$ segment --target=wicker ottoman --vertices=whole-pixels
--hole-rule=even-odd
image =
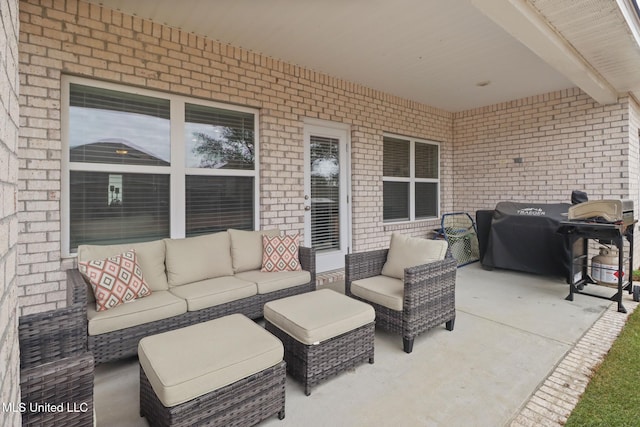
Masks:
[[[285,412],[285,386],[286,374],[282,343],[244,315],[235,314],[229,316],[144,338],[140,342],[138,348],[140,367],[140,415],[146,417],[151,426],[188,426],[201,425],[222,426],[253,425],[276,414],[283,420]]]
[[[265,328],[274,335],[281,339],[284,344],[287,369],[291,376],[303,382],[306,396],[310,395],[311,388],[331,376],[349,369],[365,361],[374,364],[374,326],[375,312],[369,305],[328,289],[316,291],[289,297],[267,303],[264,308]]]

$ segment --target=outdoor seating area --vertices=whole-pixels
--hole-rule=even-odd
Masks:
[[[143,337],[199,323],[234,313],[241,313],[252,319],[261,317],[266,302],[315,289],[315,257],[313,249],[297,246],[292,260],[297,267],[292,269],[280,268],[275,271],[260,271],[263,264],[263,234],[272,237],[279,235],[279,230],[255,231],[232,230],[184,239],[167,239],[127,245],[82,245],[78,251],[79,270],[68,270],[69,285],[83,295],[87,313],[88,350],[92,352],[97,364],[137,354],[138,341]],[[122,275],[134,277],[124,266],[123,258],[127,253],[132,256],[130,269],[136,267],[148,284],[150,293],[106,309],[96,303],[96,296],[101,295],[106,302],[120,297],[115,294],[128,295],[133,285],[110,283],[111,277]],[[91,277],[91,286],[82,276]]]
[[[576,297],[574,302],[564,301],[568,285],[561,279],[502,270],[486,271],[477,262],[458,269],[456,292],[456,328],[453,334],[442,327],[435,328],[417,337],[412,354],[405,354],[398,342],[398,335],[378,328],[375,332],[375,365],[363,363],[314,387],[310,396],[306,396],[304,384],[289,374],[286,381],[286,417],[281,421],[275,415],[260,424],[265,426],[336,425],[507,425],[554,368],[582,337],[609,310],[613,316],[624,316],[611,309],[611,303],[596,298]],[[96,410],[98,425],[120,425],[124,427],[145,427],[148,422],[139,416],[138,399],[138,362],[135,357],[96,366]],[[569,380],[571,393],[587,383]],[[343,282],[336,282],[328,287],[343,292]]]
[[[637,223],[640,119],[640,0],[618,0],[606,6],[590,0],[496,2],[492,0],[361,2],[211,2],[184,0],[179,8],[168,0],[0,0],[0,275],[1,424],[128,427],[212,425],[316,426],[329,425],[503,426],[564,425],[591,376],[640,300]]]
[[[457,268],[446,241],[415,238],[394,232],[389,249],[347,256],[346,280],[321,289],[272,300],[265,304],[262,315],[252,320],[240,312],[144,336],[136,346],[136,354],[94,364],[92,353],[88,351],[87,316],[86,294],[88,283],[69,289],[69,307],[22,318],[20,341],[23,348],[22,385],[25,402],[73,401],[84,409],[56,414],[44,411],[23,418],[23,425],[38,425],[43,422],[82,426],[92,424],[94,406],[97,425],[152,426],[213,425],[294,425],[311,420],[320,409],[332,407],[331,415],[323,414],[323,423],[345,416],[348,425],[377,420],[460,425],[465,424],[454,403],[479,405],[486,400],[504,402],[484,416],[489,425],[504,425],[514,417],[546,376],[613,303],[590,298],[563,301],[567,286],[562,277],[539,276],[504,270],[486,271],[477,263]],[[391,382],[405,391],[394,398],[384,391]],[[399,404],[407,411],[393,417],[386,413]],[[399,268],[403,279],[388,277]],[[397,334],[403,337],[404,353],[397,343]],[[462,319],[455,333],[451,333],[456,318]],[[392,320],[385,320],[390,310],[397,312]],[[244,235],[254,240],[260,231]],[[393,303],[394,294],[405,296]],[[343,405],[352,401],[359,409]],[[429,395],[428,402],[415,397]],[[374,278],[372,287],[365,279]],[[438,393],[425,393],[425,387]]]
[[[133,245],[122,253],[123,246],[81,246],[78,271],[70,272],[69,307],[50,312],[46,327],[61,334],[59,341],[50,340],[25,317],[22,324],[23,368],[49,360],[30,359],[29,345],[61,347],[60,356],[88,361],[89,367],[71,372],[75,365],[67,364],[67,389],[74,390],[75,383],[93,386],[93,366],[137,355],[140,366],[140,412],[152,425],[177,426],[203,423],[224,426],[241,419],[241,424],[254,424],[277,414],[281,420],[285,417],[285,371],[303,384],[305,396],[310,396],[312,388],[365,362],[374,363],[375,325],[387,330],[389,322],[396,322],[391,331],[402,333],[406,353],[411,353],[415,336],[445,322],[451,331],[455,317],[455,263],[445,241],[430,240],[394,233],[382,259],[375,264],[374,286],[359,294],[327,289],[315,290],[315,252],[299,246],[296,239],[276,231],[229,231],[180,240],[168,239]],[[164,298],[186,297],[186,313],[176,314],[160,304],[159,312],[173,314],[159,321],[154,314],[154,303],[148,303],[154,296]],[[93,406],[92,395],[69,396],[55,391],[34,397],[35,402],[75,398],[87,405],[84,417]],[[348,260],[354,288],[366,289],[371,270],[365,270]],[[233,304],[230,283],[238,288],[252,287],[253,295],[246,297],[240,292],[240,304]],[[388,320],[385,298],[391,300],[396,316]],[[198,294],[180,293],[190,282],[198,287]],[[219,303],[209,308],[202,308],[201,300],[208,298]],[[33,377],[25,372],[24,397],[31,399],[25,382]],[[102,351],[107,342],[118,350],[109,354]],[[284,240],[287,251],[271,247]],[[383,295],[374,302],[368,301],[367,295]],[[248,282],[245,272],[260,280]],[[236,313],[229,313],[229,307],[241,307]],[[263,317],[264,327],[252,321]],[[133,296],[135,290],[150,289]],[[227,300],[220,302],[219,294],[224,294]],[[162,288],[158,281],[169,284]]]

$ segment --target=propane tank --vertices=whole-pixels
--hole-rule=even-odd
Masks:
[[[604,247],[601,247],[599,251],[599,255],[593,257],[591,267],[591,278],[597,283],[605,285],[618,285],[618,279],[617,274],[618,268],[618,253],[617,249]],[[623,278],[624,276],[624,270],[623,272]]]

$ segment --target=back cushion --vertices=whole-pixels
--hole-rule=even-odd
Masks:
[[[263,257],[263,245],[262,236],[266,235],[271,237],[280,235],[280,230],[276,229],[268,230],[250,231],[230,229],[228,231],[231,242],[231,253],[234,273],[242,272],[252,270],[258,270],[262,267]]]
[[[177,286],[211,278],[233,275],[233,271],[230,250],[230,241],[228,232],[222,232],[206,235],[181,239],[165,239],[166,249],[166,264],[168,283],[170,287]]]
[[[444,259],[447,251],[448,245],[445,240],[431,240],[407,236],[399,233],[392,233],[391,240],[387,260],[384,265],[381,273],[386,276],[404,280],[404,269]]]
[[[152,291],[168,290],[168,286],[167,277],[165,271],[165,243],[162,239],[148,242],[112,245],[79,245],[77,253],[77,258],[78,262],[86,262],[94,260],[100,260],[119,255],[131,249],[135,250],[137,261],[146,282]],[[93,291],[88,293],[93,301]]]

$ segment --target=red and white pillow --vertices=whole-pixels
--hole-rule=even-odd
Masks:
[[[302,269],[299,261],[299,234],[294,235],[272,236],[262,235],[263,245],[263,259],[261,271],[264,272],[290,271],[299,271]]]
[[[119,255],[100,260],[82,261],[78,263],[79,271],[89,280],[95,295],[97,311],[103,311],[151,294],[151,290],[143,278],[142,271],[136,259],[135,250],[129,250]]]

